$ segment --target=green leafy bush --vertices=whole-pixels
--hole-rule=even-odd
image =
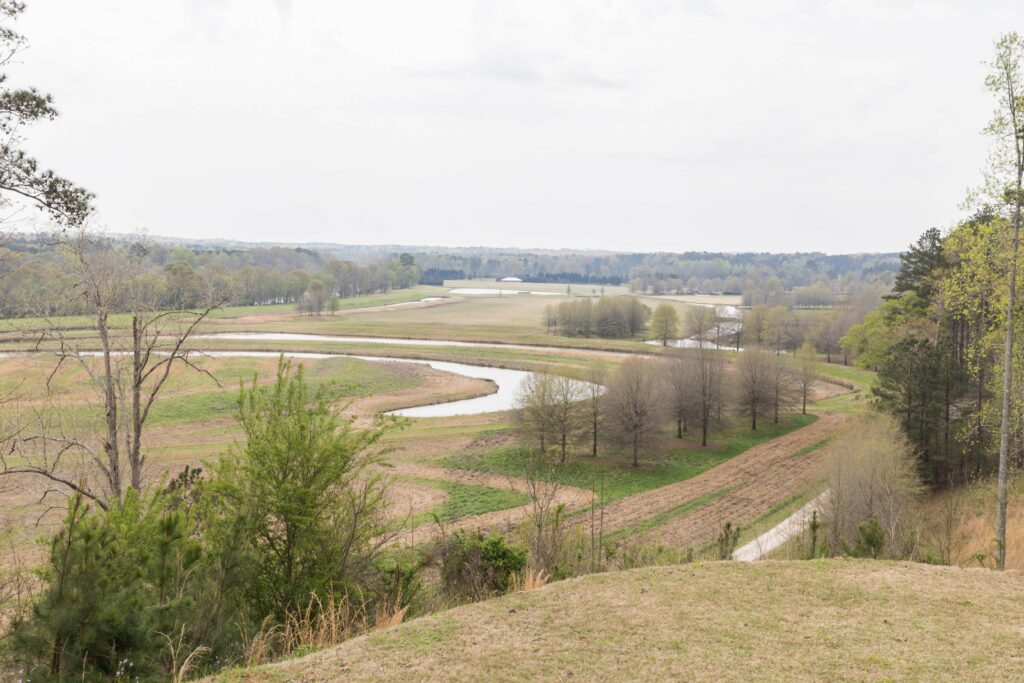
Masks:
[[[459,530],[444,539],[439,546],[442,586],[446,594],[456,599],[477,600],[496,594],[507,592],[514,575],[522,572],[527,562],[526,550],[511,544],[503,537],[498,535],[483,536],[479,531],[469,533]]]

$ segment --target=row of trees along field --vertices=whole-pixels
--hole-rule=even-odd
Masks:
[[[602,296],[595,301],[590,298],[577,298],[546,306],[543,313],[543,322],[548,332],[571,337],[631,338],[646,329],[647,322],[651,315],[651,310],[637,298],[632,296]]]
[[[321,252],[302,248],[192,249],[169,245],[139,236],[109,237],[94,234],[89,237],[129,263],[153,307],[168,309],[197,307],[212,299],[231,305],[296,304],[302,311],[316,314],[330,309],[332,300],[414,286],[419,281],[419,268],[410,254],[392,255],[364,265],[334,258]],[[0,247],[0,274],[5,284],[0,290],[0,314],[10,317],[84,313],[80,298],[73,296],[73,254],[69,254],[67,234],[59,232],[27,236],[10,234]],[[112,300],[115,310],[124,310],[128,302]]]
[[[818,377],[815,351],[808,345],[793,356],[781,356],[756,348],[745,350],[732,365],[726,353],[704,344],[695,348],[671,350],[659,358],[639,357],[626,360],[610,375],[600,366],[593,366],[584,381],[556,375],[534,374],[524,383],[518,398],[518,420],[525,439],[543,453],[554,447],[564,463],[572,447],[585,443],[590,456],[596,456],[601,439],[630,453],[634,467],[639,464],[639,456],[670,421],[678,439],[693,429],[705,447],[712,429],[730,414],[749,418],[751,429],[756,430],[760,419],[778,423],[782,414],[796,408],[805,414],[811,389]]]
[[[973,475],[998,471],[999,503],[997,536],[999,568],[1005,560],[1006,478],[1010,466],[1024,464],[1024,442],[1021,437],[1024,403],[1020,389],[1022,366],[1020,295],[1017,273],[1024,177],[1024,41],[1017,33],[1005,35],[999,42],[985,83],[996,99],[996,110],[986,130],[994,139],[994,148],[980,188],[969,197],[976,213],[944,234],[936,229],[929,230],[903,255],[892,296],[845,336],[844,344],[857,350],[862,364],[877,369],[880,378],[875,392],[882,407],[897,419],[908,439],[913,443],[927,484],[935,488],[964,482]]]
[[[743,345],[768,349],[778,353],[793,353],[808,343],[831,363],[834,356],[841,355],[845,364],[854,346],[842,346],[841,341],[853,325],[875,307],[875,299],[862,298],[858,308],[847,306],[817,311],[806,311],[784,306],[757,305],[741,312],[739,318],[718,316],[714,307],[707,306],[691,307],[685,319],[681,319],[676,308],[666,303],[659,304],[653,311],[634,296],[601,296],[596,299],[581,297],[546,306],[541,319],[548,333],[571,337],[630,338],[649,330],[649,335],[665,344],[680,338],[710,342],[719,346],[739,348]]]

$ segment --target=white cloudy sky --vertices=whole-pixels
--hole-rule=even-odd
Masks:
[[[99,221],[118,231],[253,240],[673,250],[821,250],[833,252],[899,250],[926,228],[954,221],[967,186],[975,183],[988,143],[979,133],[992,107],[981,80],[996,35],[1024,27],[1024,2],[990,0],[715,1],[711,0],[532,1],[388,0],[32,0],[18,24],[32,44],[10,71],[12,85],[34,84],[54,94],[62,118],[31,129],[28,149],[45,163],[96,192]]]

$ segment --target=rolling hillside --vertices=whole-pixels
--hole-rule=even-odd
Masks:
[[[353,639],[342,646],[257,669],[226,672],[215,680],[244,682],[394,680],[874,680],[1017,680],[1024,671],[1024,577],[1018,574],[880,561],[824,560],[803,562],[713,563],[649,568],[588,576],[414,620],[387,631]]]

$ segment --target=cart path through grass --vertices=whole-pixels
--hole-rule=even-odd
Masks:
[[[829,498],[829,491],[827,490],[811,500],[780,523],[746,544],[734,551],[732,559],[743,562],[751,562],[760,560],[793,537],[804,532],[811,520],[814,512],[823,510]]]

